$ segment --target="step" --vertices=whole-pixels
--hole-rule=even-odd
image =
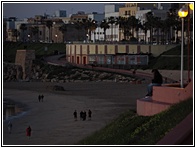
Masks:
[[[151,116],[159,113],[163,111],[168,109],[172,104],[158,101],[152,100],[152,98],[150,97],[146,98],[137,99],[137,114],[141,116]]]
[[[171,103],[172,104],[179,103],[179,102],[187,99],[188,98],[192,97],[193,95],[193,82],[190,82],[185,88],[181,88],[179,84],[178,85],[170,84],[159,86],[154,86],[153,89],[153,94],[152,99],[159,102]]]

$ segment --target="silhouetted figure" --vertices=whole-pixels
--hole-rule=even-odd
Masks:
[[[43,102],[44,96],[42,93],[41,98],[42,103]]]
[[[84,111],[83,114],[83,121],[86,120],[86,111]]]
[[[75,121],[77,121],[77,111],[75,110],[73,114],[74,116]]]
[[[38,97],[39,103],[41,100],[41,95],[39,95]]]
[[[31,127],[29,125],[26,129],[26,136],[30,138],[31,134]]]
[[[80,114],[80,120],[84,119],[83,118],[83,111],[81,111]]]
[[[89,108],[88,114],[89,120],[91,120],[92,112]]]
[[[148,94],[145,96],[152,96],[153,91],[152,93],[153,87],[154,86],[161,86],[163,81],[162,76],[157,69],[153,69],[152,72],[154,76],[152,80],[152,83],[149,84],[147,88],[148,90]]]
[[[11,134],[12,128],[12,124],[10,120],[8,123],[8,130],[9,134]]]

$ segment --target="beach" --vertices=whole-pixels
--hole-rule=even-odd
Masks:
[[[7,124],[8,120],[3,123],[3,145],[15,145],[13,146],[31,145],[35,146],[42,145],[50,146],[74,145],[87,136],[98,130],[99,130],[116,118],[122,113],[130,109],[132,110],[136,110],[136,100],[145,96],[147,92],[147,84],[137,84],[114,82],[74,82],[62,83],[40,82],[3,82],[3,99],[10,99],[25,104],[27,109],[23,115],[12,119],[13,128],[11,134],[8,133]],[[92,112],[92,120],[88,119],[84,121],[80,120],[79,115],[80,111],[84,111],[84,109],[87,113],[90,108]],[[26,137],[25,129],[30,125],[32,129],[32,134],[30,138]],[[62,86],[65,90],[63,91],[56,91],[52,89],[55,85]],[[78,117],[77,121],[74,120],[73,112],[77,109]],[[43,94],[44,98],[43,102],[38,102],[38,95],[40,95]]]

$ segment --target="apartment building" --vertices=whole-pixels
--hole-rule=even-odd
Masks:
[[[109,24],[110,26],[110,28],[106,30],[106,41],[112,41],[110,42],[119,41],[119,25],[116,25],[115,20],[115,19],[119,17],[119,9],[125,6],[124,4],[106,4],[105,7],[104,11],[105,13],[105,19],[110,22],[114,22]]]
[[[97,28],[95,29],[91,35],[91,40],[94,42],[99,41],[103,41],[104,39],[104,32],[103,28],[100,27],[100,25],[104,18],[105,17],[103,13],[101,13],[93,12],[93,13],[88,15],[88,19],[95,20],[96,25],[97,23]]]

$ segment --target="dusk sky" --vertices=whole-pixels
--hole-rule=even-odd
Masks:
[[[68,15],[72,13],[75,13],[79,11],[85,11],[86,13],[95,12],[103,13],[104,11],[104,5],[108,3],[98,2],[82,2],[84,1],[78,2],[74,2],[70,3],[66,2],[67,3],[50,1],[46,2],[34,3],[26,1],[25,3],[25,1],[21,3],[12,2],[6,3],[8,2],[3,3],[2,10],[3,8],[3,16],[6,17],[11,17],[24,18],[33,17],[36,15],[42,15],[45,13],[51,15],[57,10],[66,10]]]

